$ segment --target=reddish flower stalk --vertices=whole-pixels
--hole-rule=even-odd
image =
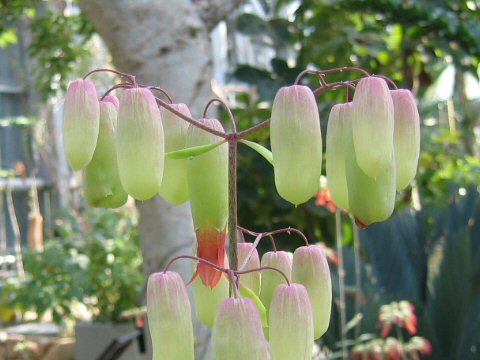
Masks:
[[[294,83],[295,84],[299,84],[301,80],[305,75],[309,74],[313,74],[317,75],[321,78],[323,79],[324,78],[320,76],[323,75],[334,73],[340,73],[350,71],[355,72],[359,72],[366,76],[370,75],[368,72],[361,68],[355,67],[339,67],[341,68],[336,68],[325,70],[318,70],[308,69],[301,72],[297,77]]]
[[[121,83],[113,86],[108,90],[104,93],[100,99],[100,101],[103,101],[109,94],[115,90],[122,88],[123,89],[127,89],[132,88],[135,86],[129,83]]]
[[[87,77],[95,73],[100,72],[110,72],[120,76],[127,79],[131,84],[135,86],[136,84],[135,76],[130,74],[124,73],[117,70],[104,68],[99,68],[101,69],[95,69],[89,72],[85,75],[83,79],[85,80]]]
[[[203,118],[206,118],[207,112],[210,106],[211,105],[216,102],[221,104],[224,107],[228,114],[230,120],[232,124],[232,128],[233,134],[237,133],[237,131],[236,122],[232,112],[231,111],[227,104],[222,100],[218,98],[213,98],[208,102],[204,109],[203,116]]]
[[[171,95],[164,89],[160,87],[156,86],[153,86],[139,85],[141,87],[146,87],[151,90],[156,90],[160,92],[169,100],[170,104],[174,103],[173,102]]]
[[[273,267],[267,266],[263,266],[256,268],[242,271],[229,269],[218,265],[214,263],[204,259],[197,256],[185,255],[181,255],[175,257],[171,260],[169,262],[166,266],[163,272],[167,272],[175,261],[182,259],[189,259],[197,261],[207,266],[209,266],[217,270],[226,274],[232,273],[236,279],[239,275],[266,270],[272,270],[277,272],[284,278],[286,283],[289,285],[290,283],[288,276],[278,269]]]
[[[271,236],[283,233],[287,233],[289,234],[293,232],[301,236],[307,246],[309,245],[309,242],[305,235],[299,230],[295,228],[291,228],[291,227],[279,229],[270,232],[266,232],[260,233],[249,230],[239,226],[237,228],[242,232],[256,237],[260,235],[262,236],[262,238],[267,236]]]

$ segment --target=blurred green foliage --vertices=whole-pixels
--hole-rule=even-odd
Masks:
[[[46,241],[44,251],[26,251],[24,258],[26,280],[12,278],[1,291],[2,297],[7,299],[10,307],[23,312],[34,311],[40,316],[50,310],[55,321],[61,323],[64,319],[80,317],[81,313],[75,311],[74,303],[83,303],[88,311],[92,312],[94,321],[109,322],[119,322],[121,312],[137,307],[141,287],[143,283],[143,275],[141,269],[142,262],[136,217],[131,210],[106,211],[102,209],[89,209],[83,217],[69,215],[57,220],[56,236]]]
[[[35,82],[36,90],[44,102],[49,96],[56,95],[58,91],[66,89],[67,81],[75,71],[76,66],[91,53],[86,44],[94,32],[90,22],[78,12],[67,11],[66,7],[75,5],[78,1],[73,1],[71,5],[61,2],[48,2],[37,0],[0,0],[0,47],[4,47],[18,42],[18,33],[22,27],[28,26],[31,31],[31,39],[27,42],[28,54],[35,60],[31,68]]]

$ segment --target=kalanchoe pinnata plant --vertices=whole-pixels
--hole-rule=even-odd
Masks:
[[[97,139],[99,131],[99,122],[100,112],[96,89],[94,84],[89,80],[83,80],[79,79],[71,83],[66,93],[64,107],[63,135],[63,139],[67,160],[74,170],[79,170],[85,167],[91,161],[97,143]]]
[[[176,205],[186,202],[189,198],[188,184],[187,179],[188,159],[165,159],[163,180],[158,193],[168,201]],[[168,152],[184,149],[186,146],[187,139],[188,123],[184,121],[174,114],[163,108],[160,109],[165,135],[165,151]],[[191,116],[190,112],[186,104],[181,103],[179,104],[171,104],[172,108],[187,116]]]
[[[268,266],[276,268],[282,271],[287,276],[288,280],[291,280],[291,276],[292,260],[293,254],[283,251],[273,251],[263,254],[261,261],[261,266],[264,267]],[[260,294],[260,298],[266,308],[268,313],[270,306],[275,289],[281,284],[285,284],[285,280],[279,273],[272,271],[265,271],[262,275],[262,281]]]
[[[391,149],[392,153],[392,161],[388,163],[388,167],[380,172],[375,178],[368,176],[360,167],[357,161],[356,151],[351,138],[347,146],[346,165],[346,175],[349,199],[349,209],[358,221],[365,225],[369,225],[375,222],[383,221],[389,218],[393,212],[395,204],[396,190],[396,171],[395,162],[393,158],[393,149]]]
[[[275,183],[277,190],[282,197],[293,204],[298,205],[307,201],[317,192],[320,181],[322,158],[322,140],[318,107],[313,93],[310,88],[300,85],[295,85],[288,87],[283,87],[277,93],[273,102],[270,129],[270,135],[273,159],[273,165],[275,176]]]
[[[355,151],[356,160],[359,167],[366,175],[374,179],[382,172],[390,168],[391,163],[393,160],[394,116],[393,101],[387,84],[385,80],[378,77],[370,76],[361,79],[357,85],[353,99],[353,110],[352,135]]]
[[[164,135],[160,111],[156,103],[155,98],[150,90],[146,88],[133,88],[124,90],[121,97],[118,115],[116,145],[120,179],[123,186],[127,193],[138,200],[147,200],[157,194],[162,182],[164,163]]]
[[[99,207],[112,208],[116,208],[125,204],[128,198],[127,194],[123,188],[119,178],[115,143],[117,115],[119,104],[118,98],[112,95],[108,95],[104,99],[100,101],[100,122],[98,138],[95,150],[92,159],[85,169],[85,177],[84,181],[85,195],[88,204]]]
[[[213,288],[204,284],[203,280],[199,276],[195,279],[193,284],[194,290],[194,295],[197,318],[200,322],[210,327],[213,327],[218,309],[223,300],[229,297],[229,282],[226,276],[222,275],[217,285]],[[228,268],[227,264],[223,264],[224,268]],[[225,262],[227,260],[225,256]]]
[[[404,89],[391,90],[391,94],[394,106],[394,140],[397,183],[397,190],[402,191],[412,181],[416,174],[420,150],[420,119],[415,99],[411,91]]]
[[[269,339],[271,346],[271,360],[309,360],[312,358],[314,334],[314,320],[310,298],[306,288],[302,285],[293,283],[289,285],[281,284],[276,289],[271,303],[269,317]]]
[[[245,242],[243,243],[238,243],[237,246],[238,261],[239,263],[240,269],[245,270],[255,269],[260,267],[260,261],[259,257],[258,252],[252,243]],[[251,290],[257,295],[260,293],[261,285],[261,276],[260,272],[254,272],[239,276],[241,277],[239,279],[241,285],[248,287]],[[240,267],[245,263],[245,268]]]
[[[215,148],[190,160],[188,166],[188,181],[193,219],[197,241],[197,255],[220,266],[224,264],[225,249],[228,213],[228,151],[226,143]],[[190,124],[187,137],[187,146],[191,147],[215,144],[222,140],[217,136]],[[207,265],[200,263],[197,269],[198,274],[207,286],[215,287],[220,280],[221,273]],[[217,119],[201,119],[200,122],[209,128],[224,132],[223,126]]]
[[[242,297],[225,299],[220,306],[213,331],[212,343],[214,360],[263,360],[268,359],[268,345],[263,332],[261,320],[256,305],[251,299]]]
[[[349,209],[348,192],[346,170],[346,162],[347,152],[349,151],[348,142],[351,141],[351,121],[353,113],[353,104],[350,102],[342,104],[337,104],[332,107],[329,118],[328,123],[326,139],[326,171],[328,180],[328,184],[333,201],[339,208]]]
[[[430,355],[432,350],[430,342],[425,338],[417,336],[413,336],[417,331],[416,326],[417,321],[413,305],[407,301],[399,301],[381,306],[379,313],[379,322],[381,326],[381,336],[356,345],[351,349],[351,356],[353,360],[376,359],[399,360],[418,360],[423,356]],[[405,334],[404,328],[411,338],[405,338]],[[396,334],[397,337],[392,337]]]
[[[303,246],[296,249],[293,256],[292,271],[292,281],[304,285],[308,292],[313,309],[314,321],[314,338],[318,340],[327,330],[329,325],[330,319],[332,299],[332,287],[329,266],[325,255],[321,247],[314,245]]]
[[[323,249],[310,243],[298,229],[288,228],[259,233],[240,227],[237,222],[237,145],[242,143],[251,147],[273,164],[276,185],[279,195],[296,206],[311,199],[319,191],[322,162],[322,141],[316,96],[333,89],[347,88],[345,104],[333,106],[327,131],[327,181],[337,205],[352,214],[362,226],[387,219],[394,210],[396,191],[412,181],[418,159],[418,113],[411,92],[400,90],[388,79],[394,90],[390,91],[384,77],[372,76],[360,68],[339,68],[328,70],[306,70],[297,77],[294,85],[280,89],[275,97],[271,119],[239,132],[231,111],[220,99],[212,99],[207,105],[201,120],[193,118],[186,105],[175,103],[164,89],[137,83],[134,76],[113,70],[100,69],[90,72],[85,78],[99,71],[109,71],[121,77],[124,81],[112,87],[99,100],[91,80],[78,80],[70,85],[65,104],[64,140],[68,159],[74,170],[87,166],[85,183],[88,202],[94,206],[117,207],[126,200],[126,192],[139,200],[146,200],[159,193],[176,205],[190,199],[197,244],[196,256],[184,255],[172,259],[163,271],[150,276],[147,291],[147,310],[153,345],[154,359],[193,359],[194,346],[191,307],[183,278],[168,269],[175,260],[186,259],[197,261],[192,276],[197,317],[200,321],[213,328],[213,351],[215,360],[256,359],[307,359],[311,356],[313,340],[322,336],[329,326],[332,301],[332,287],[329,268]],[[274,234],[295,233],[302,236],[306,245],[296,249],[293,256],[276,248]],[[231,121],[230,130],[226,131],[218,120],[205,118],[208,107],[213,101],[225,105]],[[249,134],[271,125],[271,151],[245,139]],[[325,77],[331,73],[343,73],[347,71],[361,73],[361,79],[329,83]],[[260,265],[256,247],[263,238],[272,238],[275,251],[264,254]],[[317,90],[300,84],[304,75],[314,75],[321,85]],[[255,238],[253,243],[237,243],[238,231]],[[161,91],[168,101],[154,96],[151,90]],[[123,92],[118,99],[107,94],[115,90]],[[339,229],[341,212],[337,210],[336,222]],[[350,104],[349,91],[356,91]],[[382,349],[374,343],[376,352]],[[229,254],[226,258],[227,238]],[[388,351],[394,348],[389,342]],[[268,332],[270,344],[265,339]]]
[[[177,360],[185,360],[194,359],[193,334],[193,329],[190,304],[186,288],[182,279],[178,273],[169,271],[151,274],[147,286],[147,308],[150,332],[151,332],[153,349],[153,360],[162,360],[166,359]]]

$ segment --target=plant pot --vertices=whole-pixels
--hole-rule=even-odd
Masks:
[[[75,360],[96,360],[114,339],[131,333],[135,331],[134,325],[129,323],[121,324],[101,323],[79,322],[75,328],[75,336],[76,340],[75,349]],[[143,360],[147,358],[141,354],[139,350],[137,341],[133,340],[132,342],[119,358],[119,360]]]

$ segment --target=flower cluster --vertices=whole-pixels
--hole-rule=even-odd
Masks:
[[[355,345],[352,350],[352,358],[355,360],[399,360],[404,359],[419,360],[421,355],[429,355],[432,351],[430,342],[424,338],[415,335],[405,342],[401,339],[399,339],[389,336],[393,326],[397,326],[397,330],[404,329],[411,335],[417,333],[417,320],[414,306],[407,301],[400,301],[384,305],[380,308],[379,319],[382,328],[381,333],[382,338],[373,339],[365,343]]]
[[[419,116],[415,100],[411,92],[403,89],[389,90],[387,83],[382,77],[368,76],[359,80],[356,86],[353,101],[333,106],[329,117],[326,141],[326,168],[329,188],[334,204],[353,213],[360,223],[366,225],[385,220],[392,214],[394,208],[396,192],[404,189],[415,177],[420,147],[420,129]],[[322,162],[322,140],[318,110],[314,94],[309,87],[298,85],[281,88],[277,93],[272,107],[271,126],[271,144],[275,177],[275,183],[278,193],[286,200],[295,205],[301,204],[309,199],[318,191]],[[321,204],[331,204],[323,199],[321,195],[320,200]]]
[[[332,298],[332,286],[326,255],[321,247],[307,244],[291,254],[276,250],[259,257],[256,246],[264,234],[258,234],[255,243],[237,243],[236,202],[236,146],[247,134],[270,124],[271,153],[257,144],[249,144],[273,164],[276,189],[280,196],[296,206],[309,200],[319,191],[322,166],[322,138],[316,95],[331,88],[344,86],[356,88],[353,101],[333,106],[328,122],[326,152],[329,193],[320,193],[316,200],[333,211],[337,206],[352,213],[360,224],[366,225],[387,219],[393,211],[396,192],[406,187],[415,175],[419,150],[419,118],[413,94],[406,90],[390,90],[384,78],[371,76],[348,82],[326,84],[323,74],[317,73],[323,87],[315,90],[299,84],[280,88],[274,100],[270,120],[242,132],[238,132],[232,115],[233,133],[227,134],[219,120],[206,118],[193,120],[187,105],[174,103],[162,89],[137,84],[133,76],[109,70],[127,79],[125,83],[117,84],[99,99],[94,84],[88,79],[73,81],[66,94],[63,130],[67,159],[74,170],[85,170],[85,191],[87,202],[94,206],[115,208],[124,205],[129,195],[138,200],[147,200],[159,194],[174,204],[190,201],[197,244],[195,257],[183,256],[199,262],[192,278],[197,316],[200,321],[213,328],[213,350],[215,359],[249,359],[298,360],[311,358],[314,340],[322,336],[329,327]],[[191,306],[183,279],[167,266],[166,270],[149,276],[147,309],[155,359],[193,359],[194,342]],[[153,96],[152,89],[161,90],[170,100],[169,104]],[[231,269],[226,254],[227,232],[230,239]],[[119,99],[108,93],[120,87],[123,91]]]
[[[383,339],[375,339],[363,344],[356,345],[352,351],[352,360],[400,360],[404,359],[415,360],[420,360],[421,355],[430,355],[432,350],[430,342],[422,337],[414,336],[408,342],[404,343],[397,339],[392,337],[388,337]]]
[[[230,271],[226,268],[217,267],[221,276],[217,286],[210,288],[198,279],[194,281],[195,307],[198,319],[203,323],[213,328],[213,350],[215,359],[268,359],[311,359],[314,340],[322,336],[329,327],[332,297],[330,273],[326,257],[321,247],[314,245],[299,247],[293,254],[282,251],[265,252],[260,261],[256,248],[250,243],[238,243],[237,248],[241,265],[240,271]],[[149,279],[147,293],[147,307],[154,351],[154,359],[193,359],[193,334],[190,302],[188,300],[186,287],[178,274],[170,270],[152,274]],[[233,297],[229,297],[229,285],[228,276],[234,277],[233,284],[236,289]],[[174,337],[176,340],[175,347],[168,345]],[[175,323],[175,333],[167,331]],[[205,266],[212,266],[206,262]]]
[[[380,310],[379,321],[381,325],[382,329],[381,333],[383,337],[387,337],[391,330],[393,325],[403,328],[407,330],[409,334],[415,334],[417,331],[417,318],[415,314],[415,306],[407,301],[401,301],[399,302],[393,302],[387,305],[383,305]]]
[[[410,183],[416,173],[420,147],[420,131],[419,116],[414,97],[410,91],[402,89],[398,90],[389,90],[386,81],[379,77],[369,76],[360,80],[357,84],[352,102],[335,105],[332,109],[329,118],[327,130],[326,159],[326,167],[328,182],[333,200],[337,206],[348,210],[357,218],[358,222],[366,225],[385,220],[393,213],[396,191],[401,191]]]
[[[74,170],[85,169],[84,187],[87,202],[93,206],[114,208],[124,205],[129,195],[138,200],[147,200],[158,194],[177,205],[190,199],[197,240],[199,257],[223,266],[225,254],[226,229],[228,213],[228,154],[227,145],[223,144],[191,159],[170,159],[165,157],[165,153],[192,147],[211,145],[223,140],[217,136],[184,121],[172,112],[158,106],[155,97],[148,88],[134,86],[124,89],[120,100],[111,94],[98,100],[94,84],[89,80],[76,80],[69,86],[66,96],[64,113],[63,132],[67,159]],[[217,286],[221,273],[201,263],[197,270],[204,283],[212,287]],[[216,119],[200,119],[198,123],[224,134],[222,124]],[[188,106],[181,104],[169,104],[177,112],[190,117]]]

